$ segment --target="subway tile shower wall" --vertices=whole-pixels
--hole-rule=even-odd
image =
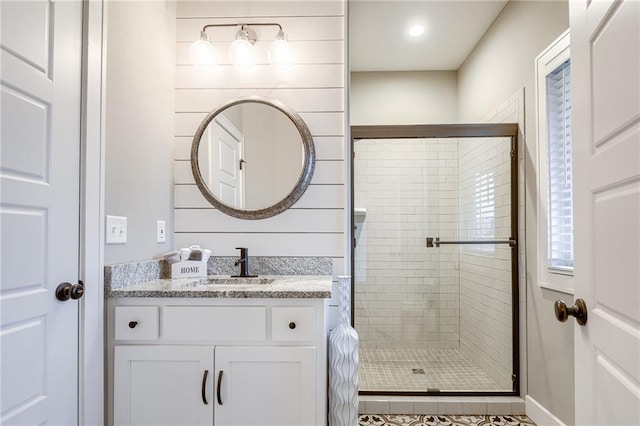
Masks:
[[[294,2],[270,1],[243,1],[221,2],[181,1],[177,3],[176,131],[175,136],[175,245],[180,247],[198,244],[211,249],[214,256],[236,256],[235,247],[249,247],[251,256],[322,256],[332,258],[336,273],[343,273],[345,242],[345,194],[344,151],[345,147],[344,102],[345,1]],[[290,209],[277,216],[263,220],[241,220],[222,214],[207,203],[194,183],[189,160],[192,138],[200,122],[209,112],[228,100],[250,95],[259,95],[281,101],[299,114],[306,122],[312,134],[316,149],[317,162],[311,185],[301,199]],[[189,46],[198,36],[203,25],[213,23],[233,23],[277,22],[282,25],[294,50],[295,64],[288,70],[275,69],[266,62],[266,52],[275,35],[271,27],[255,27],[259,42],[255,46],[264,60],[249,70],[235,69],[222,54],[222,63],[215,67],[193,66],[189,59]],[[222,28],[212,33],[214,43],[218,42],[224,52],[235,35],[234,28]]]
[[[524,88],[521,88],[485,117],[484,122],[499,123],[518,123],[520,132],[518,143],[518,186],[519,192],[518,207],[520,214],[518,218],[518,241],[519,271],[518,283],[519,289],[519,301],[520,321],[519,326],[520,390],[522,395],[527,394],[527,353],[526,349],[527,331],[525,318],[526,306],[526,254],[525,209],[525,177],[526,165],[530,160],[526,160],[525,138],[524,131],[525,127]]]
[[[512,316],[511,311],[512,303],[511,248],[504,245],[476,245],[472,246],[459,246],[460,288],[460,349],[464,356],[471,360],[497,382],[500,389],[510,389],[512,369]],[[459,223],[461,239],[507,239],[511,236],[510,167],[510,156],[511,144],[508,138],[459,139]]]
[[[425,249],[425,237],[458,238],[458,144],[449,140],[428,139],[414,140],[377,140],[357,141],[355,147],[355,208],[367,208],[366,218],[357,238],[355,257],[356,296],[355,325],[360,334],[362,347],[447,348],[459,348],[460,302],[459,262],[456,247],[447,246],[437,249]]]

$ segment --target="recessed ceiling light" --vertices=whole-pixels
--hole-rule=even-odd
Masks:
[[[425,30],[424,26],[420,25],[421,24],[417,24],[410,27],[409,31],[409,35],[413,37],[418,37],[424,34]]]

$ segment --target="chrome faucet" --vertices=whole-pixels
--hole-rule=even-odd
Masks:
[[[257,277],[257,275],[251,275],[249,271],[249,261],[248,248],[242,247],[235,248],[240,250],[240,257],[234,264],[234,266],[240,266],[240,275],[234,275],[231,277],[241,277],[245,278],[252,277]]]

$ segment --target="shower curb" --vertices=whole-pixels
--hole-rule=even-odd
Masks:
[[[519,397],[440,397],[392,396],[379,396],[359,395],[359,414],[375,413],[380,414],[403,414],[407,415],[420,414],[443,415],[479,415],[483,414],[500,415],[525,415],[525,400]]]

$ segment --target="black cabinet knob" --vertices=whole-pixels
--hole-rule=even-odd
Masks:
[[[294,322],[290,322],[289,324],[289,328],[292,330],[296,328],[296,323]]]
[[[128,325],[130,329],[131,328],[132,329],[136,327],[138,323],[137,321],[130,321]]]

